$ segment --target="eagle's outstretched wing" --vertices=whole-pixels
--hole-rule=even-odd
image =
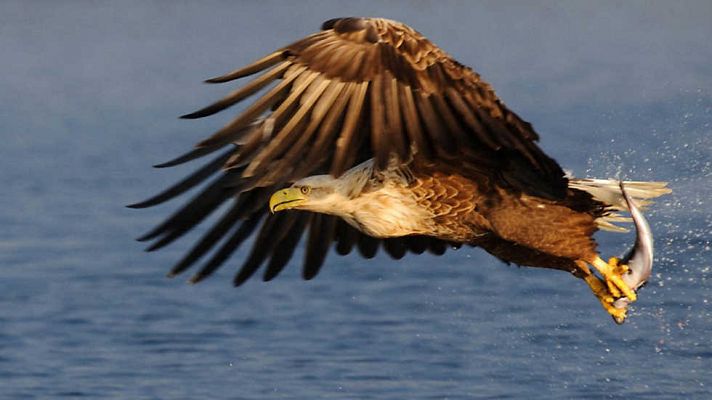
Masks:
[[[269,280],[278,274],[289,260],[303,233],[308,230],[304,276],[311,279],[318,271],[333,241],[339,254],[347,254],[355,245],[366,258],[375,255],[381,241],[390,256],[401,258],[406,251],[421,252],[429,249],[437,253],[443,253],[447,244],[434,238],[417,237],[380,240],[363,235],[336,217],[302,212],[267,215],[267,199],[272,192],[294,181],[310,175],[328,173],[338,176],[347,169],[367,159],[374,158],[378,168],[384,168],[393,153],[401,160],[408,160],[413,152],[426,159],[455,161],[469,152],[486,153],[498,158],[517,158],[516,169],[522,171],[522,178],[510,178],[512,185],[557,197],[566,190],[566,181],[558,164],[542,152],[535,142],[539,138],[531,126],[505,107],[492,90],[473,70],[460,64],[417,32],[403,24],[383,19],[343,18],[325,22],[321,31],[283,48],[245,67],[208,81],[212,83],[226,82],[264,71],[261,75],[214,104],[182,117],[191,119],[212,115],[262,91],[262,95],[249,105],[232,121],[184,155],[158,166],[165,167],[180,164],[229,147],[225,152],[176,185],[146,201],[130,206],[137,208],[148,207],[172,199],[213,176],[218,176],[200,193],[166,220],[138,240],[155,240],[148,250],[161,248],[186,233],[227,200],[234,199],[233,205],[172,270],[172,274],[180,273],[195,263],[221,241],[221,245],[192,280],[201,280],[220,266],[253,231],[258,231],[253,249],[235,279],[236,284],[243,283],[269,258],[263,279]]]

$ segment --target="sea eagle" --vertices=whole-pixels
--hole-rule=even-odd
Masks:
[[[627,304],[635,300],[638,281],[625,283],[629,268],[614,257],[608,263],[599,257],[593,235],[599,228],[616,231],[632,196],[640,203],[669,191],[663,182],[626,182],[624,192],[617,181],[574,179],[536,145],[539,137],[530,124],[506,107],[475,71],[461,64],[406,24],[379,18],[342,18],[325,21],[322,30],[276,51],[247,66],[206,82],[221,83],[260,73],[258,77],[213,104],[181,118],[193,119],[209,116],[257,94],[257,98],[223,128],[197,144],[192,151],[156,167],[171,167],[223,150],[221,154],[188,177],[158,195],[129,207],[142,208],[165,202],[208,180],[201,192],[139,240],[155,240],[147,250],[156,250],[176,240],[227,202],[224,214],[171,270],[170,277],[183,272],[217,247],[190,281],[197,282],[212,274],[253,232],[257,232],[253,247],[233,281],[240,286],[266,262],[262,279],[271,280],[285,267],[303,235],[307,235],[302,277],[309,280],[318,273],[331,246],[342,256],[357,248],[363,257],[372,258],[380,247],[397,260],[409,252],[442,254],[448,249],[465,245],[482,248],[506,263],[565,270],[584,280],[604,307],[620,323],[626,318]]]

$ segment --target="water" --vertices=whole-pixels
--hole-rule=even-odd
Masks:
[[[0,398],[269,398],[400,399],[409,398],[712,398],[712,251],[710,199],[712,192],[712,28],[709,2],[582,5],[471,3],[267,3],[200,4],[47,5],[5,2],[0,7],[0,121],[0,181],[5,189],[0,197]],[[582,282],[560,272],[507,267],[481,251],[466,249],[442,256],[408,256],[397,263],[382,255],[371,261],[331,254],[317,280],[302,282],[295,264],[269,285],[255,280],[236,290],[228,283],[244,252],[239,252],[216,276],[194,287],[163,275],[197,235],[182,240],[165,251],[146,255],[132,239],[170,212],[175,204],[144,212],[123,208],[183,175],[193,166],[158,172],[148,166],[179,153],[227,119],[229,114],[199,123],[175,120],[176,116],[208,103],[230,89],[200,85],[199,80],[231,69],[317,28],[322,20],[341,15],[382,15],[409,22],[459,59],[477,68],[512,108],[534,123],[548,152],[577,175],[669,180],[675,194],[660,200],[648,215],[656,235],[657,256],[653,280],[642,292],[626,325],[615,326]],[[604,255],[619,254],[632,242],[632,235],[598,234]]]

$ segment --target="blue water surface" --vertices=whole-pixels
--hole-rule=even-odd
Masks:
[[[328,2],[8,2],[0,4],[0,261],[0,398],[185,399],[288,399],[651,398],[657,399],[712,398],[712,206],[712,2],[663,2]],[[235,87],[201,85],[201,80],[230,70],[317,29],[324,19],[349,15],[384,16],[409,23],[492,83],[506,104],[535,125],[546,151],[578,176],[670,181],[674,194],[660,199],[648,214],[655,233],[657,250],[654,275],[623,326],[614,325],[582,281],[562,272],[506,266],[477,248],[452,251],[441,257],[410,255],[396,262],[381,254],[373,260],[331,254],[317,279],[305,283],[300,277],[301,249],[288,269],[269,284],[256,279],[235,290],[229,282],[249,247],[241,248],[214,277],[196,286],[165,277],[168,267],[198,238],[198,231],[157,253],[146,254],[134,239],[173,210],[177,203],[138,212],[123,206],[145,198],[192,170],[193,165],[158,171],[149,166],[183,152],[235,114],[230,111],[204,121],[179,121],[176,116],[208,104]],[[633,242],[632,234],[597,234],[604,256],[620,254]]]

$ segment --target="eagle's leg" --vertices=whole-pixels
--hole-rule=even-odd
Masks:
[[[614,273],[621,276],[629,271],[629,267],[626,265],[621,263],[619,258],[615,257],[611,257],[607,264],[611,266]],[[622,297],[620,292],[617,287],[613,285],[611,281],[606,281],[607,284],[613,296],[617,298]]]
[[[635,292],[629,287],[625,283],[622,278],[622,274],[627,271],[627,266],[620,264],[618,259],[614,257],[608,263],[602,260],[600,257],[596,256],[590,263],[599,271],[605,280],[611,294],[617,298],[622,295],[628,298],[631,302],[637,299]]]
[[[576,263],[583,272],[583,278],[593,293],[597,298],[605,310],[613,317],[615,321],[620,323],[626,319],[627,308],[618,308],[614,307],[615,295],[610,291],[609,286],[591,272],[586,262],[584,261],[577,261]]]
[[[598,299],[605,310],[613,317],[616,322],[621,323],[626,319],[627,308],[617,308],[613,306],[614,298],[607,289],[606,284],[593,274],[584,276],[584,279]]]

